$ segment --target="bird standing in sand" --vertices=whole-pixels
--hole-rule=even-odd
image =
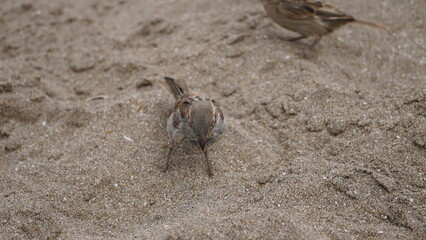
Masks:
[[[313,37],[316,39],[300,54],[303,56],[308,56],[311,49],[319,42],[322,37],[331,33],[335,30],[349,23],[355,23],[387,30],[386,26],[370,22],[358,20],[351,16],[346,14],[335,7],[321,0],[261,0],[268,16],[276,23],[282,27],[301,34],[301,36],[293,38],[285,39],[289,41],[295,41],[309,37]]]
[[[226,131],[226,125],[223,113],[217,102],[211,99],[202,97],[199,96],[190,92],[185,82],[181,80],[179,81],[169,77],[165,77],[167,89],[172,93],[176,101],[172,112],[167,122],[167,130],[171,139],[170,147],[164,172],[168,170],[172,152],[177,143],[183,142],[185,140],[200,147],[204,154],[207,166],[208,175],[211,176],[213,175],[210,162],[208,157],[207,150],[208,146],[217,140]]]

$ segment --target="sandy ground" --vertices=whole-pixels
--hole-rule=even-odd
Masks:
[[[94,1],[1,0],[0,8],[0,239],[346,239],[426,239],[426,21],[424,0],[399,1],[333,0],[333,4],[359,18],[389,25],[391,34],[355,25],[347,26],[320,42],[315,51],[317,58],[301,59],[296,55],[309,44],[309,40],[298,43],[283,42],[280,37],[296,35],[274,25],[265,15],[261,4],[255,0],[146,0]],[[160,86],[165,75],[185,79],[194,90],[214,98],[220,103],[229,123],[229,131],[223,139],[212,146],[210,153],[215,176],[209,179],[200,149],[184,145],[175,152],[169,172],[162,174],[168,143],[165,123],[172,106],[172,97]]]

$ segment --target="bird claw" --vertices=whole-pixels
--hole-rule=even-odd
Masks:
[[[313,58],[317,56],[318,55],[308,50],[305,50],[297,54],[301,57],[307,59]]]

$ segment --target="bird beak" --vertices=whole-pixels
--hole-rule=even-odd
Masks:
[[[201,137],[199,137],[198,140],[199,145],[203,151],[204,151],[207,144],[207,140],[205,138]]]

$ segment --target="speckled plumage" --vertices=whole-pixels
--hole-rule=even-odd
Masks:
[[[174,96],[176,100],[172,113],[169,117],[167,123],[167,130],[172,141],[167,159],[167,162],[164,171],[167,171],[172,151],[176,144],[185,141],[187,141],[193,144],[198,144],[202,150],[205,156],[208,169],[209,176],[213,175],[212,174],[210,163],[208,159],[207,150],[208,146],[218,139],[226,130],[226,125],[223,113],[219,105],[216,101],[190,93],[190,92],[185,82],[166,77],[166,85],[168,89]]]
[[[315,37],[315,41],[311,44],[307,50],[311,49],[320,41],[321,37],[330,34],[335,30],[351,22],[379,28],[386,29],[386,27],[375,23],[358,20],[322,0],[260,0],[263,4],[266,13],[274,22],[284,28],[301,34],[301,36],[287,40],[294,41],[309,37]],[[306,50],[303,53],[304,56],[307,52]]]

